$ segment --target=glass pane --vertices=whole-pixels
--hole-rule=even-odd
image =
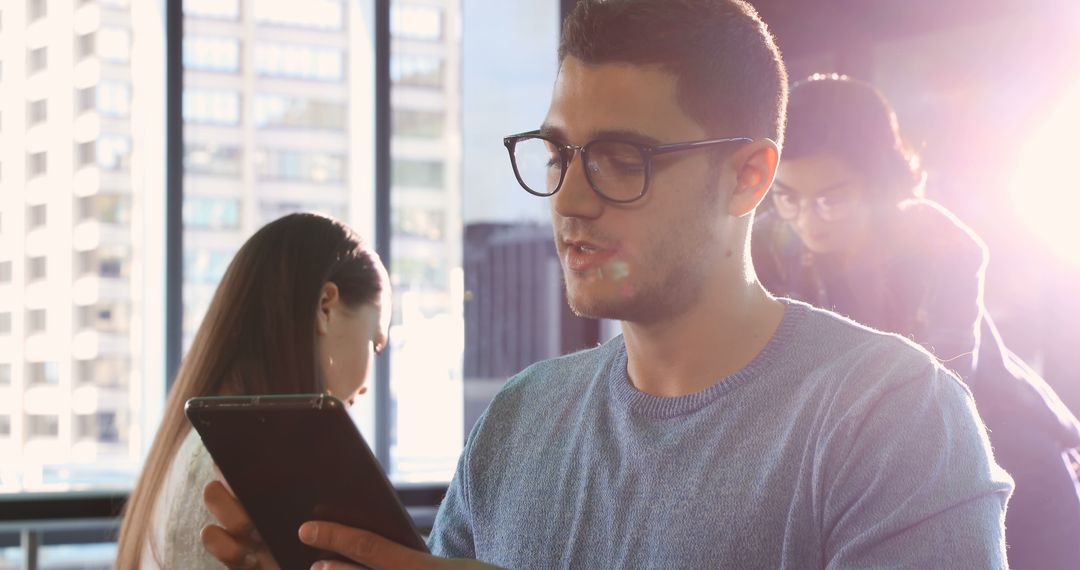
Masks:
[[[128,3],[115,0],[43,1],[4,2],[0,61],[5,72],[0,97],[0,173],[0,458],[0,493],[64,491],[78,489],[125,489],[131,486],[160,411],[163,388],[163,263],[164,49],[163,2]]]

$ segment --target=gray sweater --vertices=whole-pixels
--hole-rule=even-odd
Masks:
[[[433,552],[444,556],[474,558],[509,568],[660,568],[1004,568],[1002,518],[1013,482],[993,461],[985,432],[966,387],[923,350],[897,336],[882,334],[801,303],[786,301],[785,317],[768,345],[748,366],[699,393],[669,399],[636,391],[626,374],[626,349],[621,336],[595,349],[535,364],[508,381],[471,433],[429,541]]]

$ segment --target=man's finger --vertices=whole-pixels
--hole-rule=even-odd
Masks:
[[[223,528],[215,525],[208,525],[202,530],[200,538],[204,547],[208,553],[231,569],[252,569],[257,568],[258,560],[256,555],[245,545],[241,543]]]
[[[213,480],[204,487],[203,498],[204,503],[211,514],[217,519],[221,526],[235,537],[240,538],[253,537],[254,526],[245,510],[239,502],[228,490],[221,481]]]
[[[439,566],[439,559],[393,542],[373,533],[330,522],[306,522],[299,528],[299,536],[301,541],[311,546],[340,554],[375,570],[392,569],[435,568]]]

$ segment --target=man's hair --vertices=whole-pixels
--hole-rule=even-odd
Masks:
[[[625,63],[637,65],[656,65],[676,75],[680,105],[687,114],[699,122],[714,136],[738,136],[767,137],[782,145],[787,97],[787,73],[774,39],[754,8],[742,0],[580,0],[563,24],[558,56],[560,63],[567,57],[573,57],[587,64]]]

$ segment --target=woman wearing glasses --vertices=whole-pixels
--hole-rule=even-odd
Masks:
[[[816,75],[792,88],[784,153],[769,203],[754,225],[753,258],[759,278],[775,294],[793,297],[833,310],[865,324],[913,339],[946,363],[968,382],[987,427],[997,461],[1015,478],[1016,488],[1005,517],[1009,564],[1016,570],[1080,567],[1080,513],[1075,474],[1076,447],[1080,445],[1080,424],[1047,384],[1004,346],[982,302],[986,249],[974,232],[941,206],[922,197],[924,174],[915,155],[902,140],[894,112],[883,96],[871,85],[839,76]]]

